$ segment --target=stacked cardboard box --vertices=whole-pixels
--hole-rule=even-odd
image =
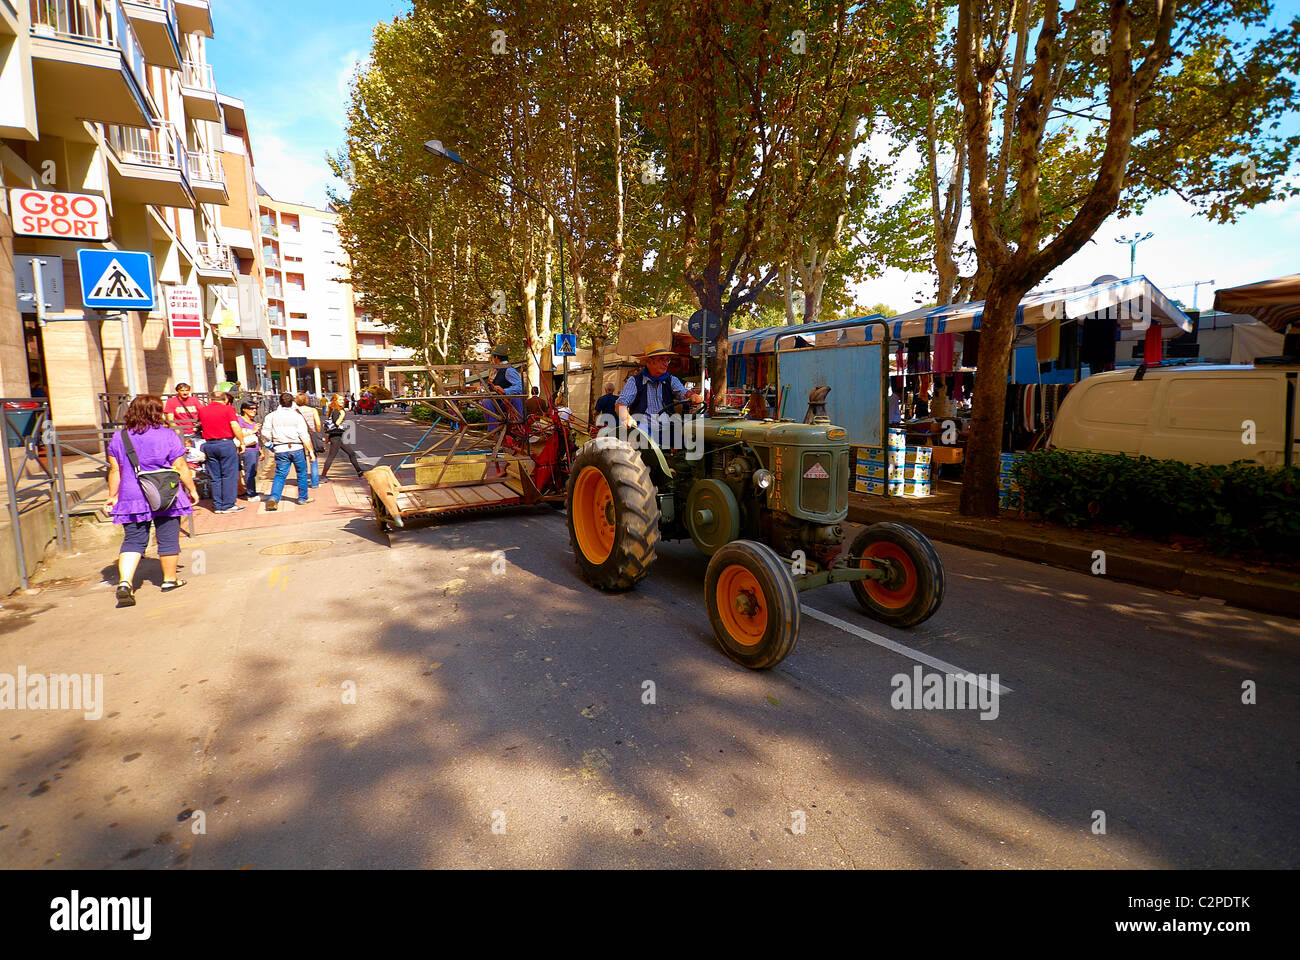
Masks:
[[[999,478],[999,505],[1004,508],[1014,508],[1020,505],[1020,486],[1014,482],[1011,472],[1012,468],[1016,461],[1023,457],[1023,453],[1004,453],[1000,454],[1001,460]]]
[[[930,473],[933,448],[926,446],[905,446],[903,431],[890,430],[887,447],[860,447],[857,452],[854,488],[856,492],[883,495],[887,492],[892,496],[922,497],[930,495]]]

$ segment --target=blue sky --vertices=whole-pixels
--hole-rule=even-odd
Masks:
[[[341,147],[350,76],[356,64],[368,55],[373,27],[409,9],[405,0],[212,0],[215,37],[207,46],[219,90],[245,101],[258,179],[276,198],[324,206],[331,178],[323,156]],[[1129,248],[1113,241],[1120,235],[1152,231],[1155,237],[1137,246],[1137,268],[1170,296],[1191,304],[1192,288],[1174,286],[1194,280],[1215,280],[1215,287],[1225,287],[1300,271],[1300,200],[1271,204],[1243,214],[1236,224],[1216,225],[1194,216],[1192,208],[1171,194],[1152,201],[1142,215],[1125,220],[1109,219],[1084,249],[1050,276],[1047,286],[1083,284],[1105,273],[1127,277]],[[894,272],[856,287],[859,304],[886,302],[902,313],[933,297],[933,281],[927,276]],[[1212,301],[1214,287],[1199,287],[1199,305],[1205,309]],[[1294,13],[1294,3],[1287,1],[1274,13],[1275,22]]]
[[[341,147],[348,94],[348,81],[355,65],[369,54],[372,27],[381,20],[389,20],[410,7],[403,0],[212,0],[214,36],[206,48],[219,90],[245,101],[258,180],[276,198],[322,206],[327,202],[326,185],[333,182],[323,156]]]

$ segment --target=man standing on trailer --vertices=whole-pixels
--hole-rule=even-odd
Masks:
[[[507,400],[516,409],[518,420],[524,417],[523,382],[520,374],[509,361],[509,352],[505,346],[499,345],[492,349],[493,376],[487,383],[489,391],[502,397],[517,398]],[[498,401],[489,407],[501,413],[505,412],[504,402]],[[487,423],[499,423],[497,418],[489,415]]]

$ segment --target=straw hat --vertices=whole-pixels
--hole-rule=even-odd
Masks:
[[[670,349],[665,346],[662,341],[651,341],[643,355],[643,359],[649,359],[655,357],[673,357],[677,355]]]

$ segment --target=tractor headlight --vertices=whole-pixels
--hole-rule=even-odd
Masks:
[[[774,478],[772,472],[766,469],[758,469],[753,475],[753,480],[756,486],[762,490],[766,490],[773,484]]]

